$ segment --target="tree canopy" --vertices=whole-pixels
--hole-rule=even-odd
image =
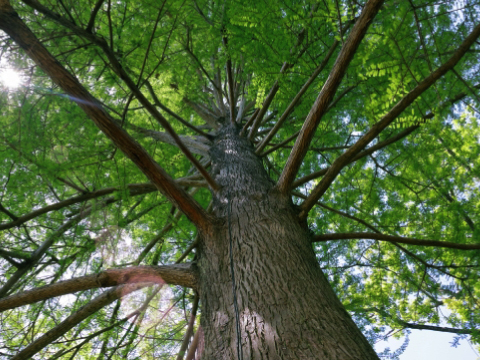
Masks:
[[[39,41],[34,47],[16,37],[7,21],[8,1],[1,0],[0,9],[0,71],[5,81],[0,86],[0,299],[0,358],[8,359],[52,329],[62,334],[41,348],[38,359],[103,359],[169,359],[176,358],[184,338],[190,337],[202,310],[190,279],[175,280],[195,258],[198,230],[203,222],[167,189],[162,195],[141,163],[122,151],[79,105],[103,111],[150,155],[173,180],[171,186],[180,189],[207,213],[216,184],[209,176],[209,144],[220,113],[244,126],[244,134],[252,141],[271,178],[290,195],[310,229],[317,260],[342,303],[372,344],[390,336],[408,335],[408,329],[427,329],[454,333],[459,337],[480,344],[480,160],[480,41],[480,2],[428,0],[384,1],[359,43],[351,43],[367,1],[343,0],[253,1],[169,0],[159,1],[21,0],[9,3]],[[39,43],[91,94],[91,100],[68,93],[34,57]],[[61,282],[57,295],[17,304],[15,297],[40,287],[81,277],[86,285],[71,295]],[[149,281],[179,285],[128,284],[122,270],[141,265],[155,266]],[[22,76],[20,86],[13,86],[6,74]],[[385,351],[386,358],[396,358],[405,347],[396,352]],[[71,319],[72,327],[62,332],[59,328]],[[105,273],[114,274],[115,280],[102,280]],[[342,69],[342,56],[351,56]],[[73,319],[84,310],[82,321]],[[109,291],[100,288],[121,285]]]

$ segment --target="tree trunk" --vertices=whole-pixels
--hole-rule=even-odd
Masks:
[[[320,268],[311,245],[311,237],[307,228],[299,223],[297,212],[290,199],[276,191],[260,160],[248,140],[238,136],[239,129],[229,124],[220,129],[210,153],[215,181],[223,188],[214,195],[214,214],[223,221],[217,224],[212,234],[204,234],[198,253],[198,265],[200,272],[200,293],[202,304],[202,326],[204,335],[202,360],[219,359],[237,359],[236,321],[232,288],[232,275],[230,269],[230,241],[232,241],[234,275],[241,333],[241,347],[244,359],[352,359],[365,360],[378,358],[371,346],[357,327],[336,296]]]

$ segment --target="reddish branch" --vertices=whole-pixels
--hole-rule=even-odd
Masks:
[[[335,94],[357,49],[374,17],[378,12],[384,0],[369,0],[363,10],[352,31],[345,42],[329,76],[322,89],[304,123],[299,136],[296,141],[285,167],[278,181],[277,186],[280,192],[287,194],[291,189],[291,186],[312,140],[315,132],[320,122]]]
[[[462,250],[476,250],[480,249],[480,244],[461,244],[457,243],[433,240],[424,240],[413,238],[409,238],[398,236],[387,235],[383,234],[366,232],[356,232],[352,233],[340,233],[319,235],[315,236],[312,242],[320,242],[332,240],[364,239],[370,239],[406,244],[431,247],[448,248]]]
[[[0,0],[0,28],[8,34],[47,75],[74,101],[79,105],[82,109],[125,155],[131,159],[138,167],[172,203],[184,212],[193,223],[203,230],[207,230],[210,225],[209,217],[202,207],[181,188],[173,180],[153,159],[142,147],[121,128],[115,122],[98,101],[51,55],[19,17],[10,5],[7,0]],[[102,40],[102,44],[108,48],[107,44]],[[96,37],[95,41],[99,41]]]
[[[91,289],[110,287],[125,284],[142,283],[147,282],[161,284],[167,283],[191,288],[195,288],[197,280],[196,268],[191,264],[174,264],[176,265],[156,266],[143,266],[131,267],[123,269],[111,269],[95,274],[63,281],[26,291],[1,299],[0,300],[0,312],[55,297]]]
[[[188,352],[186,356],[185,360],[191,360],[195,359],[195,353],[197,352],[197,348],[199,347],[200,336],[202,336],[202,330],[201,326],[200,326],[195,334],[191,344]],[[200,351],[199,351],[200,353],[202,352]],[[198,355],[201,356],[201,355],[202,354]]]
[[[300,218],[306,218],[310,210],[320,198],[327,190],[336,177],[345,166],[349,164],[354,157],[389,125],[410,105],[424,92],[439,79],[456,65],[480,35],[480,23],[474,29],[462,43],[449,60],[438,68],[422,81],[411,91],[404,97],[378,122],[351,147],[334,161],[320,182],[312,191],[308,198],[301,206]]]

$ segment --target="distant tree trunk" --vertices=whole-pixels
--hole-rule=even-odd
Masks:
[[[238,137],[238,130],[232,125],[226,125],[219,132],[211,151],[213,175],[222,188],[214,197],[214,212],[222,221],[218,223],[213,234],[204,234],[198,253],[198,264],[200,272],[200,294],[202,302],[202,321],[205,348],[201,359],[237,359],[236,323],[233,299],[229,249],[231,232],[233,249],[233,259],[241,334],[241,343],[244,359],[356,359],[361,360],[378,359],[377,355],[339,301],[320,268],[312,248],[310,235],[307,228],[299,223],[294,206],[288,198],[278,193],[249,141],[243,137]],[[231,204],[230,216],[227,208]]]

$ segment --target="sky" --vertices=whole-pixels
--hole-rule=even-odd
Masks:
[[[456,348],[451,346],[455,334],[424,330],[411,330],[409,345],[406,350],[399,358],[401,360],[480,360],[480,355],[470,343],[466,340],[460,340],[460,345]],[[380,351],[387,347],[394,351],[403,344],[403,339],[398,340],[391,338],[389,340],[378,344],[375,350]]]

